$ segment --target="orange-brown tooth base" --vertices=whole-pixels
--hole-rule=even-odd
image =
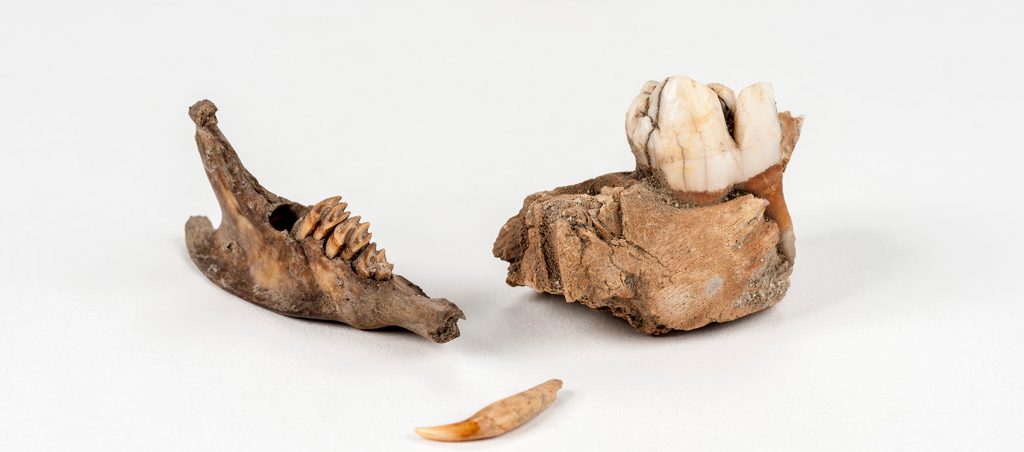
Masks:
[[[766,200],[770,203],[766,209],[766,214],[778,224],[780,235],[779,247],[786,259],[791,262],[795,261],[796,253],[792,220],[787,207],[783,191],[782,176],[785,169],[785,163],[781,163],[771,167],[737,187],[739,189],[751,193]]]

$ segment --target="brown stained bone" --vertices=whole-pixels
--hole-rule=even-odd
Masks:
[[[459,336],[457,321],[465,318],[461,310],[447,299],[427,297],[421,289],[401,276],[392,274],[392,265],[370,240],[369,225],[350,215],[340,197],[329,198],[313,206],[297,204],[267,190],[247,171],[217,125],[216,108],[212,102],[202,99],[188,110],[196,126],[196,140],[204,167],[222,211],[222,223],[215,230],[207,217],[193,216],[186,223],[186,241],[190,256],[197,266],[213,283],[243,299],[283,315],[341,322],[360,329],[376,329],[389,326],[404,328],[438,343],[449,341]]]
[[[636,329],[647,334],[660,334],[675,330],[690,330],[715,322],[727,322],[777,304],[787,291],[795,253],[791,222],[782,194],[781,177],[800,132],[801,120],[786,113],[778,114],[783,128],[783,161],[730,191],[721,201],[705,205],[681,204],[678,194],[660,183],[651,173],[640,168],[633,173],[612,173],[574,185],[529,195],[524,201],[522,209],[503,226],[492,250],[495,256],[509,263],[507,283],[513,286],[528,286],[540,292],[562,295],[567,302],[578,302],[596,310],[605,310],[627,321]]]

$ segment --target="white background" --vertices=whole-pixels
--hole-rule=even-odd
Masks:
[[[1024,441],[1024,314],[1020,169],[1024,163],[1021,7],[1013,2],[734,3],[721,1],[611,4],[563,2],[375,2],[364,4],[277,2],[4,2],[0,10],[0,185],[0,450],[757,450],[1011,450]],[[780,305],[738,322],[662,337],[643,337],[618,319],[504,283],[506,264],[490,256],[491,241],[527,194],[633,166],[622,126],[625,109],[644,81],[674,73],[737,87],[772,80],[780,108],[806,115],[804,132],[786,176],[787,196],[796,227],[799,254],[790,292]],[[186,108],[201,97],[217,102],[222,129],[261,183],[283,196],[308,204],[339,193],[367,220],[399,272],[466,311],[461,338],[441,346],[405,332],[363,332],[342,325],[285,318],[233,297],[208,282],[188,260],[182,230],[188,215],[207,214],[217,223],[219,211],[198,157]],[[413,427],[458,420],[492,401],[556,376],[566,381],[557,403],[530,424],[501,438],[470,444],[431,443],[414,436]]]

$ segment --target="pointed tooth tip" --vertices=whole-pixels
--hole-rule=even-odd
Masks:
[[[467,420],[461,422],[437,426],[416,428],[415,431],[419,436],[429,440],[450,442],[471,440],[474,439],[484,439],[476,436],[480,429],[480,425],[475,421]]]
[[[429,440],[440,441],[456,441],[459,439],[453,436],[449,433],[442,429],[442,427],[424,427],[420,428],[416,428],[415,433],[421,437]]]

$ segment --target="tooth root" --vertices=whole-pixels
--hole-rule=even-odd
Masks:
[[[638,168],[645,169],[651,165],[647,152],[647,142],[654,127],[653,120],[648,114],[650,110],[652,94],[661,84],[654,81],[648,81],[643,86],[640,93],[635,98],[627,111],[625,124],[628,142],[636,159]]]
[[[355,217],[347,218],[335,227],[325,245],[325,253],[329,259],[336,257],[343,248],[347,236],[353,228],[355,226],[359,223],[361,217],[357,216]]]
[[[435,427],[417,428],[416,433],[422,437],[430,440],[452,442],[485,439],[503,434],[524,424],[546,409],[555,401],[558,391],[562,386],[562,380],[552,379],[535,387],[488,405],[464,421]]]
[[[342,202],[332,207],[329,212],[325,212],[319,226],[317,228],[313,234],[313,237],[318,240],[322,239],[330,233],[336,225],[348,218],[350,214],[347,210],[348,204],[344,202]]]
[[[782,132],[772,87],[769,83],[757,83],[742,90],[737,99],[735,136],[740,152],[741,171],[745,180],[752,177],[780,162],[782,157],[781,144]]]
[[[719,97],[715,91],[687,77],[675,76],[668,79],[662,87],[658,111],[657,128],[651,135],[648,145],[648,152],[654,166],[660,169],[664,179],[673,190],[688,192],[713,192],[727,188],[734,182],[737,170],[737,151],[727,126]]]
[[[355,227],[353,231],[346,237],[345,246],[341,253],[342,258],[348,260],[350,259],[367,244],[368,244],[371,238],[371,234],[368,233],[369,223],[361,223]]]
[[[299,240],[305,239],[316,227],[321,217],[324,210],[334,206],[337,202],[341,200],[341,196],[334,196],[321,201],[314,205],[298,224],[295,231],[295,237]]]

